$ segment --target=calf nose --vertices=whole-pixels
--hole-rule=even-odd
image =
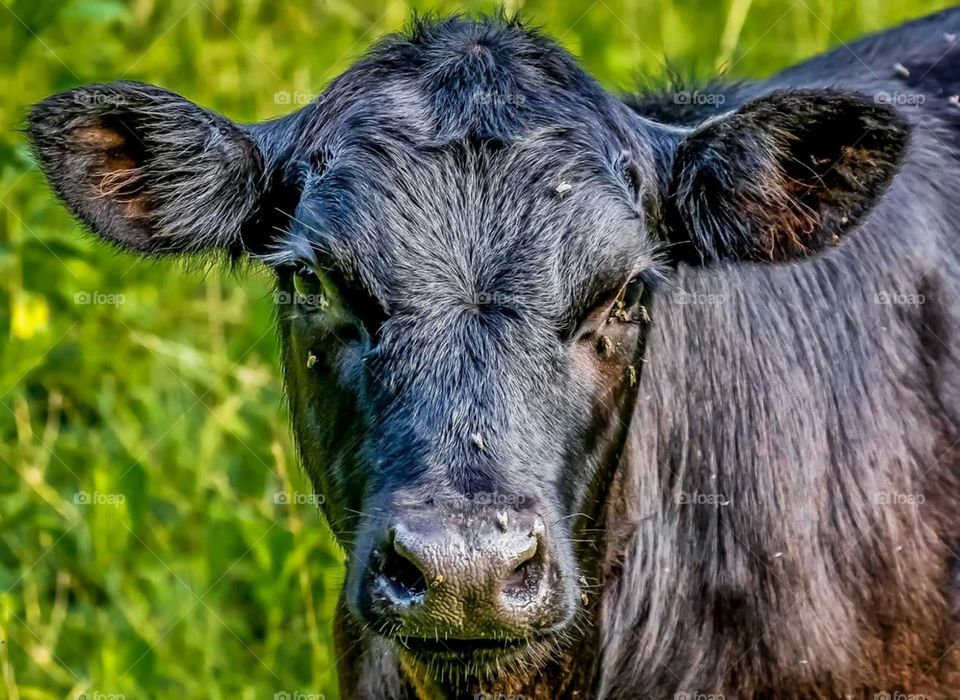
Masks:
[[[374,563],[373,597],[381,609],[401,625],[401,633],[418,636],[465,638],[528,634],[543,623],[551,598],[551,568],[548,560],[545,528],[542,519],[533,513],[510,511],[496,511],[470,514],[421,514],[397,520],[388,531]]]

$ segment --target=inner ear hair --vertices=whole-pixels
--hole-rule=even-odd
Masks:
[[[908,128],[904,119],[889,106],[874,104],[862,96],[844,93],[799,91],[773,93],[695,131],[680,144],[674,164],[674,177],[670,197],[672,221],[680,228],[686,251],[704,262],[726,259],[779,262],[802,258],[839,243],[845,233],[860,222],[879,197],[897,171],[908,140]]]
[[[61,199],[90,230],[124,249],[146,255],[188,254],[209,251],[233,252],[246,250],[245,232],[257,218],[267,185],[264,158],[249,129],[160,87],[130,82],[81,87],[54,95],[33,106],[26,125],[38,162]]]
[[[143,146],[132,132],[119,124],[98,123],[94,125],[77,127],[69,137],[80,151],[93,160],[89,176],[89,186],[93,189],[91,197],[113,200],[125,206],[128,216],[144,217],[147,213],[143,175]]]
[[[844,230],[860,221],[899,165],[907,135],[906,124],[886,106],[874,112],[873,104],[855,106],[841,102],[835,105],[829,103],[822,113],[806,118],[799,116],[795,128],[782,136],[788,156],[779,161],[787,200],[785,204],[798,216],[798,226],[784,231],[783,237],[772,236],[765,251],[774,259],[781,255],[788,257],[803,255],[840,242]]]

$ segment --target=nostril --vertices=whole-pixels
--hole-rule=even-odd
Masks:
[[[544,556],[538,542],[534,541],[533,545],[521,554],[519,561],[514,567],[504,578],[502,584],[502,591],[506,596],[516,599],[528,599],[534,596],[539,587],[543,574]]]
[[[504,581],[504,591],[521,588],[528,579],[530,575],[532,566],[530,561],[528,560],[515,567],[507,576]]]
[[[402,547],[398,547],[396,540],[392,537],[381,558],[380,574],[386,581],[393,594],[398,597],[405,598],[422,595],[427,590],[427,582],[423,572],[415,562],[411,560],[407,551]]]

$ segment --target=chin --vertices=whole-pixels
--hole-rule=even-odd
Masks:
[[[560,648],[560,636],[556,634],[535,637],[498,640],[472,639],[468,640],[456,639],[394,638],[389,640],[405,664],[416,674],[429,677],[439,682],[451,682],[456,684],[493,679],[518,669],[541,664],[553,657]]]

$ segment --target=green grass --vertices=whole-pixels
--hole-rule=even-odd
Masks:
[[[312,506],[274,504],[275,492],[308,492],[287,432],[271,317],[270,280],[260,273],[241,278],[218,270],[185,270],[173,264],[140,264],[77,235],[77,228],[52,199],[18,132],[28,104],[65,87],[126,77],[158,83],[239,120],[260,120],[285,112],[274,93],[311,95],[348,66],[371,40],[404,24],[409,8],[398,0],[338,0],[289,2],[205,0],[0,0],[0,475],[0,697],[29,699],[121,695],[127,698],[269,698],[280,692],[337,695],[331,624],[343,559]],[[721,66],[736,76],[761,75],[854,37],[948,5],[938,0],[631,0],[507,2],[542,24],[611,88],[628,88],[639,74],[656,75],[669,63],[700,77]],[[418,9],[489,11],[493,3],[416,3]],[[123,503],[83,504],[80,491]],[[82,293],[107,303],[79,303]]]

